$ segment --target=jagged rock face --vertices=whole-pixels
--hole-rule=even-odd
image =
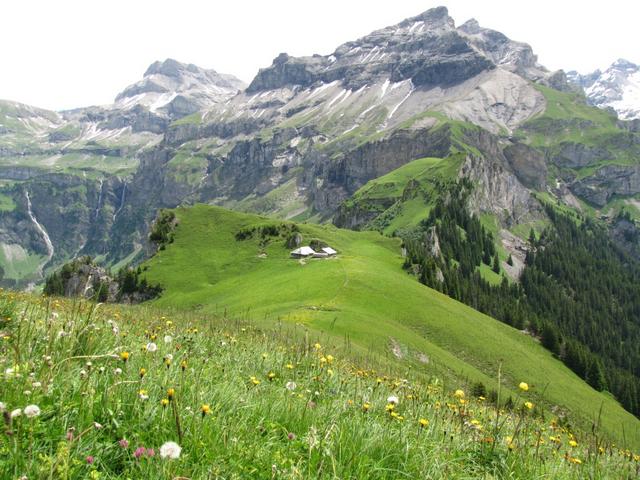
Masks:
[[[596,170],[594,174],[586,178],[576,181],[571,187],[572,191],[594,205],[602,207],[615,195],[632,196],[640,193],[640,165],[625,166],[619,165],[607,165]]]
[[[512,170],[515,174],[520,182],[526,187],[538,190],[543,190],[547,182],[547,166],[545,160],[544,155],[538,151],[526,145],[519,143],[515,143],[504,148],[504,154]]]
[[[574,71],[568,73],[569,80],[583,89],[590,103],[601,108],[610,108],[617,112],[620,119],[627,120],[640,119],[640,66],[623,59],[619,59],[603,72],[599,70],[585,75],[581,75]]]
[[[246,91],[250,93],[293,86],[307,87],[318,82],[329,83],[338,79],[345,88],[354,90],[386,78],[394,82],[410,80],[415,87],[452,86],[499,66],[530,79],[541,79],[548,73],[536,63],[536,58],[529,45],[512,41],[498,32],[481,28],[476,21],[467,22],[457,29],[446,8],[439,7],[390,27],[372,33],[354,42],[349,42],[337,48],[332,55],[294,58],[282,53],[274,60],[271,67],[261,70]]]
[[[469,204],[472,210],[478,213],[491,213],[501,220],[503,224],[509,226],[543,217],[540,205],[531,195],[528,189],[520,183],[515,175],[507,170],[503,163],[492,159],[476,157],[469,155],[461,168],[459,176],[471,179],[475,185]]]

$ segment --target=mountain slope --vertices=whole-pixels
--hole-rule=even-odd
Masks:
[[[498,365],[502,365],[503,379],[512,391],[521,379],[527,378],[540,394],[539,400],[568,409],[575,422],[596,421],[602,405],[602,425],[608,434],[619,439],[620,425],[624,424],[626,439],[640,445],[638,421],[608,396],[590,388],[533,339],[420,284],[401,269],[400,241],[371,232],[354,232],[330,227],[299,223],[298,228],[306,243],[314,238],[327,242],[339,252],[338,258],[301,261],[290,259],[284,240],[297,230],[289,223],[200,205],[175,211],[178,220],[174,240],[144,265],[150,283],[160,282],[165,289],[161,298],[153,303],[161,308],[176,307],[243,317],[257,323],[271,325],[279,321],[298,323],[336,339],[346,338],[360,347],[388,357],[393,352],[403,364],[424,372],[435,371],[453,378],[467,378],[495,388]]]

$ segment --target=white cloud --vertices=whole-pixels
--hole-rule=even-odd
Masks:
[[[534,2],[457,0],[435,2],[414,0],[391,2],[387,0],[305,2],[298,0],[259,1],[237,0],[233,2],[148,0],[95,2],[83,0],[1,2],[0,57],[0,97],[54,109],[109,103],[121,89],[139,79],[150,62],[168,57],[233,74],[249,82],[260,67],[268,66],[277,54],[284,51],[294,55],[328,54],[341,43],[354,39],[440,4],[445,4],[458,25],[474,16],[484,26],[499,30],[514,39],[531,43],[541,63],[552,69],[577,69],[584,72],[604,67],[620,56],[640,63],[637,42],[638,3],[625,0],[610,0],[604,5],[595,2],[538,0]]]

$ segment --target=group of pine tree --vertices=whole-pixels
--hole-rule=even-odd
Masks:
[[[550,224],[537,236],[531,231],[525,265],[518,283],[509,281],[504,275],[501,285],[492,285],[480,275],[478,268],[483,262],[499,274],[501,268],[493,236],[467,208],[468,200],[473,187],[470,181],[463,179],[446,186],[429,215],[417,228],[401,233],[407,253],[405,267],[417,273],[421,282],[472,307],[519,329],[525,329],[535,336],[571,369],[596,389],[611,392],[628,411],[640,416],[640,263],[612,242],[605,227],[590,219],[563,213],[550,204],[545,207]]]

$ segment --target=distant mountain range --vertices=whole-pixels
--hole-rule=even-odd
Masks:
[[[602,108],[612,108],[622,120],[640,119],[640,66],[620,58],[603,72],[599,70],[583,75],[573,71],[567,73],[568,80],[583,89],[590,104]]]
[[[456,158],[454,175],[467,176],[478,185],[473,201],[475,212],[493,216],[502,228],[509,229],[545,218],[537,195],[543,194],[591,215],[612,218],[623,208],[640,212],[640,147],[637,124],[621,120],[633,117],[632,94],[638,66],[619,61],[602,75],[583,76],[550,71],[538,63],[531,47],[470,20],[458,27],[442,6],[337,47],[332,54],[294,57],[281,53],[246,86],[235,77],[170,59],[152,64],[141,79],[117,95],[113,104],[53,112],[9,101],[0,101],[0,260],[6,286],[39,283],[49,270],[75,256],[86,253],[115,266],[145,256],[148,227],[159,209],[200,202],[298,220],[337,222],[361,229],[372,216],[344,206],[368,182],[422,157]],[[620,119],[606,111],[590,107],[576,91],[576,84],[586,89],[590,103],[619,109]]]

